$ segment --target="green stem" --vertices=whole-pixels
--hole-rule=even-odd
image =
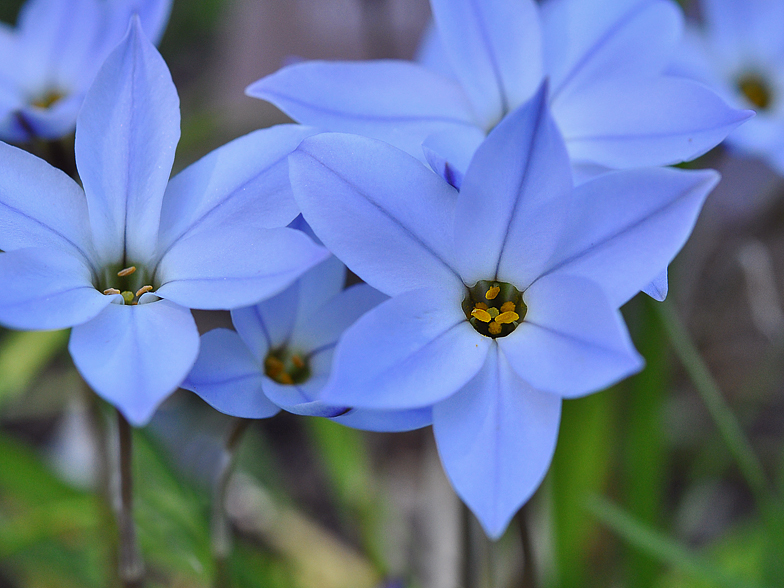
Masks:
[[[230,525],[226,511],[225,504],[228,487],[235,468],[238,445],[252,420],[238,418],[233,421],[227,437],[213,488],[213,497],[211,527],[212,549],[216,568],[214,585],[218,588],[229,587],[230,583],[227,565],[232,546],[232,538]]]
[[[762,465],[737,420],[722,396],[721,392],[672,304],[668,301],[663,303],[654,303],[665,330],[676,354],[686,370],[696,389],[706,406],[713,420],[739,467],[746,481],[761,505],[772,499],[772,494],[764,473]]]
[[[130,425],[121,413],[117,410],[117,416],[119,443],[119,466],[120,506],[118,514],[118,522],[120,543],[119,562],[119,574],[121,582],[124,588],[139,588],[143,585],[144,567],[137,541],[135,524],[133,518],[132,454],[132,431]]]
[[[523,575],[521,588],[536,588],[536,580],[534,554],[529,529],[527,512],[529,508],[526,504],[516,515],[521,538],[523,557]]]

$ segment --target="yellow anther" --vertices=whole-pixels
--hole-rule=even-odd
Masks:
[[[493,322],[488,326],[488,330],[491,335],[496,335],[500,334],[502,329],[502,325],[501,324],[497,322]]]
[[[121,293],[126,304],[131,304],[134,300],[134,293],[130,291],[123,291]]]
[[[291,360],[294,365],[297,369],[302,369],[305,367],[305,363],[301,356],[294,354],[296,355],[292,355]]]
[[[136,271],[136,267],[134,266],[130,266],[117,272],[117,276],[119,277],[123,277],[128,276],[132,274]]]
[[[285,367],[283,363],[278,359],[272,356],[268,356],[265,360],[265,371],[268,376],[274,379],[276,379],[278,375],[284,372]]]
[[[494,307],[490,307],[489,309],[488,307],[488,313],[492,318],[496,318],[500,313],[498,308]]]
[[[104,296],[105,295],[110,295],[121,294],[121,291],[115,288],[109,288],[103,291]]]
[[[60,100],[65,96],[57,91],[51,91],[46,94],[33,102],[32,101],[32,106],[45,109],[48,108]]]
[[[474,308],[471,313],[471,316],[484,323],[489,323],[492,319],[492,317],[487,310],[482,309],[478,308]]]
[[[500,312],[503,313],[507,312],[514,311],[516,310],[515,303],[510,301],[506,301],[500,308]]]
[[[502,313],[495,318],[495,322],[499,324],[508,324],[513,322],[519,320],[519,316],[516,312],[512,311],[508,311]]]
[[[492,286],[485,294],[485,298],[488,300],[492,300],[496,298],[500,292],[500,287],[498,286]]]
[[[474,307],[478,309],[486,310],[488,309],[488,305],[484,303],[480,302],[474,305]]]
[[[144,294],[153,290],[153,287],[150,285],[146,285],[142,287],[136,292],[136,298],[140,297]]]
[[[285,385],[289,385],[293,384],[293,380],[291,376],[286,372],[281,372],[275,379],[280,383]]]

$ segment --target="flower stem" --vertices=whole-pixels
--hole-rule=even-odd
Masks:
[[[232,536],[225,506],[227,490],[235,467],[238,447],[251,421],[250,419],[236,418],[233,422],[227,436],[214,484],[211,525],[212,549],[216,567],[214,584],[216,588],[226,587],[230,585],[228,575],[227,562],[232,546]]]
[[[706,406],[713,420],[739,467],[741,472],[761,506],[773,498],[771,490],[766,479],[762,465],[737,420],[722,396],[720,390],[672,304],[668,301],[663,303],[654,303],[660,319],[676,354],[686,370],[696,389]]]
[[[132,453],[132,431],[130,425],[121,413],[117,411],[118,434],[119,440],[119,502],[118,521],[120,545],[119,554],[119,574],[121,582],[124,588],[139,588],[143,585],[144,567],[137,541],[135,525],[133,519]]]
[[[521,538],[523,557],[523,575],[521,588],[536,588],[536,580],[534,554],[529,529],[527,512],[529,508],[526,504],[517,514],[516,517]]]

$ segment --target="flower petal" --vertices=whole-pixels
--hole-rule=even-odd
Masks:
[[[88,215],[84,194],[76,182],[59,170],[21,149],[0,143],[0,249],[7,251],[28,247],[52,247],[78,255],[87,261],[95,257],[89,228]]]
[[[233,324],[237,332],[254,357],[259,361],[263,361],[270,349],[274,349],[283,346],[291,337],[296,319],[299,296],[298,282],[294,283],[278,294],[253,306],[234,309],[231,314]]]
[[[548,264],[547,273],[560,273],[583,276],[601,285],[615,307],[620,306],[649,283],[668,266],[688,238],[704,200],[719,180],[719,175],[711,170],[688,171],[665,168],[612,171],[575,188],[573,204],[562,243]]]
[[[433,428],[443,466],[456,492],[477,517],[491,540],[500,538],[513,516],[538,488],[549,467],[556,445],[560,420],[561,400],[558,396],[537,390],[519,378],[509,366],[506,357],[493,345],[480,372],[456,394],[433,407]]]
[[[546,69],[551,81],[551,99],[554,103],[572,93],[578,94],[582,89],[598,80],[648,76],[660,73],[668,64],[683,30],[683,17],[676,4],[667,0],[620,0],[598,3],[588,0],[550,0],[544,4],[542,12]]]
[[[720,143],[734,129],[754,115],[753,111],[732,109],[711,90],[699,83],[689,80],[666,76],[633,80],[612,80],[583,89],[580,93],[558,101],[553,107],[553,114],[563,134],[572,160],[597,164],[613,168],[623,168],[668,165],[694,159]]]
[[[262,389],[263,371],[260,364],[236,333],[227,329],[214,329],[202,335],[197,360],[181,387],[193,391],[214,408],[219,411],[232,416],[243,418],[268,418],[279,412],[279,408],[268,400]]]
[[[400,432],[416,430],[430,425],[433,420],[431,407],[401,411],[379,411],[363,409],[352,409],[345,413],[331,419],[343,425],[362,430],[380,432]]]
[[[255,216],[262,227],[273,228],[285,226],[293,220],[299,212],[292,196],[288,174],[287,157],[305,137],[312,135],[315,130],[298,125],[279,125],[250,133],[216,149],[175,176],[166,187],[162,208],[159,247],[163,252],[187,232],[198,228],[201,223]]]
[[[472,285],[479,280],[497,279],[514,283],[521,291],[541,273],[544,264],[552,254],[562,232],[572,192],[570,164],[563,141],[549,113],[546,101],[547,88],[544,83],[534,98],[504,119],[491,133],[477,151],[465,176],[458,199],[455,223],[455,257],[465,284]]]
[[[298,122],[328,130],[362,135],[382,140],[403,149],[411,155],[422,159],[421,143],[430,134],[444,130],[474,125],[474,116],[467,98],[457,82],[411,62],[391,60],[379,60],[364,62],[335,62],[309,61],[288,66],[271,75],[257,81],[246,89],[247,95],[271,102]]]
[[[90,320],[112,301],[114,297],[104,295],[95,289],[91,281],[90,269],[82,258],[67,251],[49,248],[24,248],[0,254],[0,281],[4,285],[0,290],[0,323],[11,328],[28,330],[46,330],[67,328]]]
[[[328,258],[304,274],[297,282],[299,293],[297,307],[297,323],[307,328],[306,323],[321,307],[343,291],[346,280],[347,271],[345,265],[333,255]]]
[[[381,304],[364,315],[345,332],[336,349],[331,380],[320,396],[323,401],[330,404],[372,409],[397,410],[424,407],[446,398],[462,387],[481,367],[491,340],[478,334],[466,319],[460,305],[460,299],[437,290],[415,290],[397,296]]]
[[[91,321],[73,328],[69,344],[69,349],[76,367],[84,379],[99,395],[112,404],[135,426],[145,425],[161,402],[178,387],[185,378],[196,360],[199,348],[199,335],[190,310],[164,300],[150,303],[134,305],[111,304]]]
[[[660,302],[666,299],[668,292],[668,271],[665,269],[657,275],[651,283],[644,287],[642,291],[655,300]]]
[[[734,0],[702,0],[700,4],[714,44],[719,51],[736,54],[736,56],[754,59],[762,58],[780,64],[782,50],[784,50],[784,36],[782,36],[780,24],[784,21],[784,7],[783,3],[767,0],[745,0],[741,3]]]
[[[446,181],[459,190],[465,173],[474,154],[485,138],[485,133],[477,127],[446,131],[429,136],[422,144],[422,148],[429,166]]]
[[[508,336],[497,340],[513,369],[535,388],[567,397],[579,396],[602,389],[642,369],[644,362],[634,348],[619,312],[613,307],[600,287],[586,279],[562,275],[540,279],[525,292],[524,300],[528,308],[524,321]]]
[[[315,232],[330,250],[365,281],[383,292],[392,295],[409,290],[441,283],[454,287],[463,287],[451,261],[452,249],[447,229],[452,223],[456,191],[438,176],[408,155],[385,143],[353,135],[323,134],[306,139],[290,158],[290,170],[294,194],[303,215]]]
[[[165,29],[171,11],[173,0],[123,0],[110,2],[110,16],[111,20],[107,25],[107,29],[113,31],[115,35],[106,35],[115,39],[114,45],[119,40],[127,29],[129,21],[134,14],[138,15],[143,29],[148,39],[154,44],[158,44]]]
[[[329,252],[316,244],[302,232],[287,228],[267,229],[263,227],[263,220],[254,217],[233,219],[233,222],[205,222],[178,240],[163,257],[156,269],[156,278],[161,284],[156,294],[190,308],[226,310],[250,305],[280,292],[306,271],[326,258]]]
[[[483,128],[490,129],[506,114],[521,104],[533,94],[541,81],[543,64],[540,25],[537,4],[532,0],[431,0],[434,21],[453,70],[468,94]]]
[[[77,122],[76,145],[77,166],[85,189],[96,248],[106,263],[148,262],[152,258],[157,242],[162,199],[171,170],[176,145],[179,139],[179,100],[166,64],[155,48],[144,36],[138,18],[134,18],[125,38],[106,60],[86,97]]]

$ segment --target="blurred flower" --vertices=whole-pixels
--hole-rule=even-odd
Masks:
[[[538,487],[550,463],[557,437],[561,400],[597,391],[642,368],[617,309],[673,258],[688,236],[704,199],[719,179],[715,172],[655,168],[610,172],[573,188],[567,150],[547,107],[546,84],[533,98],[498,124],[474,155],[459,192],[408,155],[385,143],[352,135],[325,134],[307,138],[289,158],[293,191],[305,218],[328,247],[366,282],[393,297],[365,314],[345,332],[336,349],[332,375],[321,397],[325,403],[379,410],[404,410],[433,405],[433,425],[441,459],[456,491],[478,517],[490,537],[499,537],[518,508]]]
[[[740,108],[752,108],[758,113],[756,117],[730,134],[725,143],[743,153],[762,158],[780,174],[784,175],[784,36],[781,29],[784,18],[784,2],[753,0],[742,2],[734,0],[701,0],[704,21],[702,26],[691,24],[687,30],[682,48],[675,55],[672,71],[704,82],[728,102]]]
[[[277,293],[327,254],[302,233],[284,227],[298,213],[288,186],[286,156],[311,130],[290,125],[255,132],[217,149],[168,182],[179,133],[179,101],[166,64],[142,31],[139,19],[135,17],[126,37],[106,61],[87,94],[76,127],[76,159],[84,189],[66,175],[22,150],[0,143],[0,255],[0,323],[16,329],[59,329],[73,326],[69,347],[76,367],[91,387],[137,425],[145,424],[159,403],[183,381],[198,355],[199,336],[189,308],[228,309],[243,306]]]
[[[380,411],[351,409],[322,404],[317,397],[329,378],[335,346],[343,332],[361,316],[388,297],[365,284],[358,284],[344,290],[345,266],[333,256],[309,271],[283,292],[252,307],[233,310],[231,314],[236,331],[216,328],[202,336],[199,358],[182,386],[195,392],[215,408],[229,415],[246,418],[263,418],[273,416],[281,408],[296,414],[328,417],[353,427],[371,430],[398,431],[423,427],[431,423],[431,412],[429,408],[406,411]]]
[[[247,94],[272,102],[297,121],[334,131],[349,132],[384,140],[429,163],[439,173],[447,167],[457,188],[475,149],[491,129],[532,95],[545,76],[550,82],[550,107],[581,179],[600,170],[671,164],[695,158],[722,141],[727,134],[752,114],[729,108],[717,95],[700,84],[663,74],[682,31],[682,15],[676,4],[668,0],[627,0],[608,2],[581,0],[549,0],[540,7],[532,0],[431,0],[437,38],[431,38],[424,65],[394,60],[359,62],[305,62],[289,66],[250,85]]]
[[[88,89],[102,63],[126,33],[132,14],[138,14],[148,37],[157,43],[162,34],[169,16],[172,0],[28,0],[21,9],[15,29],[0,23],[0,140],[20,142],[35,138],[56,139],[73,131],[78,113]]]

